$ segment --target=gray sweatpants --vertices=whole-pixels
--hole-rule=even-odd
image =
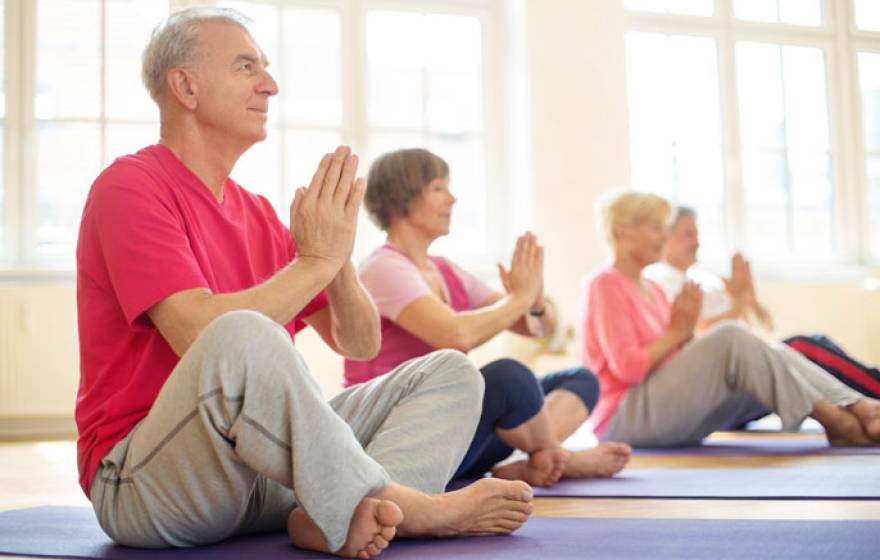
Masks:
[[[91,487],[91,499],[100,524],[108,535],[121,544],[142,547],[190,546],[216,542],[236,534],[284,529],[289,512],[299,504],[321,529],[332,551],[345,543],[353,510],[364,497],[381,491],[390,479],[432,494],[442,492],[467,450],[480,415],[483,392],[483,380],[475,366],[458,351],[439,351],[406,363],[386,375],[346,391],[327,403],[285,330],[262,314],[235,310],[213,321],[180,360],[161,390],[148,415],[104,457]]]
[[[603,434],[603,439],[626,442],[638,447],[664,447],[696,444],[715,430],[754,418],[755,412],[767,409],[778,413],[786,430],[796,428],[814,408],[815,404],[822,399],[841,406],[847,406],[859,399],[860,395],[784,344],[768,344],[738,322],[728,321],[719,324],[687,346],[666,364],[652,373],[642,382],[629,388]]]

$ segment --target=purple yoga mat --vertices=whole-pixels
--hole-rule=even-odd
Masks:
[[[846,448],[830,447],[824,438],[782,437],[751,437],[736,439],[719,439],[708,441],[699,446],[674,448],[634,448],[634,455],[699,455],[722,456],[773,455],[880,455],[880,447],[850,447]]]
[[[830,466],[812,466],[745,468],[639,468],[627,469],[611,478],[562,481],[549,488],[535,488],[535,496],[576,497],[701,498],[706,499],[850,499],[855,500],[880,499],[880,458],[876,468],[858,468]]]
[[[880,530],[880,521],[788,521],[546,518],[535,517],[513,536],[432,540],[396,541],[379,557],[385,560],[417,559],[422,560],[484,560],[496,558],[519,560],[590,558],[622,560],[637,559],[671,560],[681,558],[722,560],[733,559],[773,558],[779,560],[807,560],[834,557],[856,560],[877,558]],[[44,507],[0,512],[0,553],[30,556],[127,560],[156,559],[183,560],[188,558],[210,560],[257,558],[269,560],[296,560],[329,556],[301,551],[290,546],[282,534],[235,538],[216,545],[182,550],[139,550],[114,546],[101,531],[88,508]]]

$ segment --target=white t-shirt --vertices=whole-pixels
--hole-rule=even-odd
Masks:
[[[665,262],[660,261],[645,268],[642,276],[659,283],[671,304],[682,289],[686,278],[699,285],[703,293],[703,305],[701,313],[701,319],[715,316],[729,311],[733,307],[733,302],[721,278],[710,272],[692,267],[685,272]]]

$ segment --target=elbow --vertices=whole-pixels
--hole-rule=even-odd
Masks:
[[[370,340],[346,353],[347,358],[358,361],[366,361],[374,359],[378,355],[381,348],[381,338],[377,335]]]
[[[472,334],[463,329],[456,328],[449,332],[449,337],[446,337],[445,343],[438,347],[453,349],[461,352],[466,353],[473,349],[477,345]]]

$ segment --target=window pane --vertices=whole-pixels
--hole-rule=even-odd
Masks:
[[[858,63],[860,86],[862,101],[862,122],[867,156],[866,165],[868,208],[868,218],[870,226],[870,253],[876,259],[880,259],[880,53],[869,53],[863,52],[858,54]]]
[[[876,259],[880,259],[880,154],[875,154],[867,157],[867,176],[868,192],[869,214],[869,223],[871,224],[870,239],[870,247],[871,255]]]
[[[281,206],[280,147],[279,134],[277,130],[271,130],[267,139],[254,145],[245,152],[237,162],[231,174],[231,178],[248,191],[265,196],[277,210]]]
[[[485,153],[482,137],[472,136],[436,135],[431,138],[428,148],[446,161],[450,168],[450,188],[457,201],[454,207],[449,235],[438,240],[435,245],[437,253],[460,257],[476,257],[485,256],[489,249],[487,214],[487,193],[486,186]]]
[[[631,10],[678,14],[682,15],[705,16],[712,16],[714,13],[714,0],[624,0],[624,5],[625,9]]]
[[[337,126],[342,125],[341,19],[338,12],[330,10],[286,9],[284,13],[284,65],[282,91],[286,121],[290,122]]]
[[[823,24],[822,4],[822,0],[779,0],[780,21],[787,24],[811,26],[819,26]]]
[[[368,109],[369,121],[372,125],[398,127],[419,128],[425,125],[425,91],[426,71],[424,64],[423,18],[422,14],[374,11],[367,16],[367,46],[369,93]]]
[[[287,223],[289,211],[287,211],[296,189],[301,186],[307,186],[316,170],[323,155],[332,151],[343,142],[340,131],[333,131],[286,129],[284,133],[285,149],[284,163],[285,167],[285,182],[283,186],[281,206],[283,210],[279,212],[283,220]],[[365,158],[360,154],[360,163],[358,171],[359,176],[366,176],[367,171]]]
[[[427,116],[429,128],[436,131],[461,132],[481,130],[483,126],[482,104],[482,82],[481,37],[479,20],[473,17],[430,15],[424,19],[426,38]],[[455,37],[455,41],[449,41],[448,37]]]
[[[100,6],[98,0],[71,0],[64,2],[53,2],[42,0],[36,6],[37,15],[36,50],[37,48],[35,114],[38,119],[48,119],[60,117],[74,117],[97,118],[100,112]]]
[[[855,0],[855,23],[859,28],[867,30],[876,30],[880,31],[880,3],[876,0]]]
[[[784,154],[777,151],[768,151],[746,150],[743,154],[743,166],[745,191],[747,207],[746,220],[747,247],[749,254],[778,258],[788,254],[788,220],[787,205],[788,195],[786,190],[787,178],[787,168]]]
[[[736,17],[743,20],[766,22],[775,22],[779,21],[778,6],[776,0],[735,0],[734,5],[734,12]]]
[[[150,145],[158,143],[159,137],[159,128],[158,123],[152,124],[120,124],[110,123],[105,130],[105,152],[102,165],[107,166],[117,158],[125,155],[132,154]]]
[[[5,161],[4,146],[5,129],[3,119],[5,116],[5,9],[5,2],[0,0],[0,255],[4,254],[5,244],[4,206],[5,194],[5,188],[4,184],[5,170],[4,165]]]
[[[826,97],[826,84],[824,55],[822,49],[785,46],[783,50],[783,63],[785,91],[785,124],[787,145],[826,151],[829,145],[828,107]]]
[[[386,132],[375,132],[370,135],[366,152],[365,164],[368,166],[378,157],[387,152],[401,149],[423,147],[427,146],[427,137],[422,131],[402,131]]]
[[[858,54],[858,67],[861,93],[862,97],[862,112],[864,135],[866,147],[869,151],[880,151],[880,53],[869,53],[863,52]]]
[[[701,213],[702,236],[705,247],[718,249],[722,246],[723,186],[719,93],[716,46],[712,39],[633,32],[626,35],[627,89],[630,115],[632,184],[639,189],[659,194],[679,203],[698,208]]]
[[[150,98],[141,80],[141,55],[153,28],[168,11],[168,0],[145,2],[141,0],[109,0],[106,5],[106,102],[106,114],[109,119],[141,119],[158,121],[158,111],[156,105]]]
[[[793,250],[801,258],[827,257],[831,255],[833,235],[832,225],[833,211],[832,189],[830,175],[830,156],[824,152],[790,150],[788,154],[791,179],[791,194],[793,206],[793,228],[792,232]]]
[[[52,163],[36,166],[37,248],[39,256],[61,259],[64,264],[72,263],[78,226],[86,194],[99,171],[101,162],[99,128],[97,124],[61,124],[45,122],[40,124],[37,135],[37,161]]]
[[[736,50],[741,136],[743,144],[755,147],[765,147],[780,148],[784,146],[784,121],[785,111],[782,78],[782,67],[780,47],[776,45],[742,42],[737,44]]]

